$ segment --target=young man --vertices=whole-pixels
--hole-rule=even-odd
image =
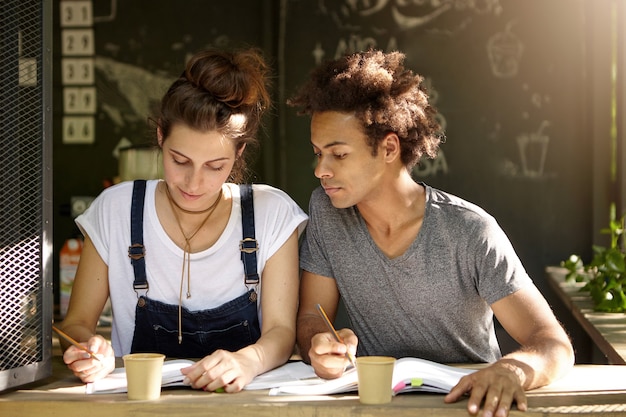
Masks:
[[[444,398],[451,403],[469,393],[468,412],[475,416],[482,406],[484,416],[506,416],[514,402],[521,411],[527,408],[525,391],[550,383],[573,365],[574,357],[570,341],[545,300],[526,273],[509,240],[493,218],[476,205],[413,180],[410,172],[423,155],[435,158],[441,133],[420,76],[403,67],[404,54],[369,51],[354,54],[320,65],[288,104],[311,116],[311,143],[318,159],[315,173],[322,185],[312,193],[309,210],[310,219],[301,253],[301,291],[297,327],[297,338],[301,354],[321,376],[331,378],[341,375],[347,363],[346,351],[363,355],[414,356],[445,363],[489,362],[488,366],[466,377]],[[334,320],[340,296],[344,303],[353,329],[339,330],[345,345],[334,341],[314,307],[319,302]],[[494,315],[522,348],[502,358],[494,330]]]

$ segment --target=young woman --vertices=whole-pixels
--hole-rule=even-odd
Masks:
[[[83,382],[101,379],[114,369],[115,358],[131,352],[159,352],[171,357],[199,358],[196,364],[183,370],[190,386],[212,391],[223,388],[227,392],[238,392],[257,375],[286,362],[294,347],[298,289],[298,237],[308,217],[287,194],[267,185],[236,185],[245,179],[247,151],[254,145],[263,114],[270,104],[266,64],[257,49],[233,51],[206,50],[192,57],[181,76],[169,88],[154,119],[157,141],[162,153],[164,180],[124,182],[106,189],[76,221],[85,240],[68,310],[61,328],[97,355],[95,360],[78,348],[64,344],[64,361]],[[104,304],[110,296],[113,315],[111,345],[95,331]]]

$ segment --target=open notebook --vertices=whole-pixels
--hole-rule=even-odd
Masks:
[[[300,361],[295,362],[290,362],[269,372],[259,375],[244,388],[251,390],[267,389],[292,383],[298,384],[303,383],[308,380],[318,380],[312,367]],[[105,378],[86,384],[86,394],[102,394],[121,393],[127,391],[127,386],[125,368],[117,368]],[[180,370],[196,362],[184,359],[176,359],[174,360],[166,360],[163,365],[162,372],[162,387],[170,387],[185,386],[183,382],[184,376]]]
[[[394,394],[412,391],[419,391],[441,393],[447,393],[457,384],[461,377],[476,370],[454,367],[418,358],[406,357],[399,359],[395,362],[391,388]],[[320,378],[303,380],[298,383],[293,382],[275,387],[270,389],[270,395],[325,395],[358,391],[358,379],[356,369],[350,367],[340,378],[328,380]]]
[[[106,377],[91,383],[86,383],[86,394],[102,394],[127,392],[127,385],[125,367],[117,368]],[[184,377],[179,369],[192,365],[195,361],[183,359],[164,361],[162,372],[162,387],[173,386],[183,386],[183,381]]]
[[[258,376],[245,387],[246,390],[258,390],[269,389],[269,395],[324,395],[358,391],[358,380],[355,368],[350,368],[339,378],[329,380],[317,377],[312,367],[300,361],[286,363],[282,366]],[[396,361],[393,376],[392,388],[395,394],[411,391],[420,391],[446,393],[458,382],[461,377],[475,371],[471,369],[454,367],[418,358],[405,357]],[[91,394],[100,394],[126,392],[126,377],[124,368],[117,368],[105,378],[86,385],[86,393]],[[162,387],[184,386],[183,381],[184,377],[179,370],[194,363],[190,360],[179,359],[166,361],[163,366]]]

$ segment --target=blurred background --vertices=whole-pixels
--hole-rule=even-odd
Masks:
[[[308,119],[299,116],[284,103],[317,63],[353,51],[373,48],[406,52],[406,65],[426,78],[432,101],[440,111],[447,138],[436,160],[426,160],[414,170],[415,178],[476,203],[495,216],[511,240],[528,271],[575,339],[578,361],[588,361],[592,357],[586,336],[550,292],[544,270],[575,253],[589,261],[593,244],[609,244],[600,229],[608,225],[610,203],[616,203],[619,213],[626,211],[624,70],[626,61],[625,2],[618,0],[235,0],[224,2],[201,0],[54,0],[53,51],[53,272],[55,305],[59,307],[61,272],[71,275],[73,260],[60,256],[66,241],[80,236],[73,221],[105,187],[129,176],[139,168],[142,176],[156,175],[157,157],[144,146],[153,139],[146,120],[168,85],[180,74],[189,55],[205,47],[260,46],[273,68],[274,107],[265,124],[253,181],[268,183],[284,189],[307,211],[310,192],[316,187]]]

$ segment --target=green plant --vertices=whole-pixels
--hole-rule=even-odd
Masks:
[[[561,266],[568,270],[566,279],[586,283],[580,291],[588,291],[593,301],[595,310],[607,312],[626,312],[626,242],[625,223],[626,215],[616,221],[615,205],[611,204],[609,228],[601,229],[601,233],[610,234],[611,244],[609,248],[593,245],[594,256],[590,263],[584,264],[579,255],[572,255],[565,261],[561,262]]]

